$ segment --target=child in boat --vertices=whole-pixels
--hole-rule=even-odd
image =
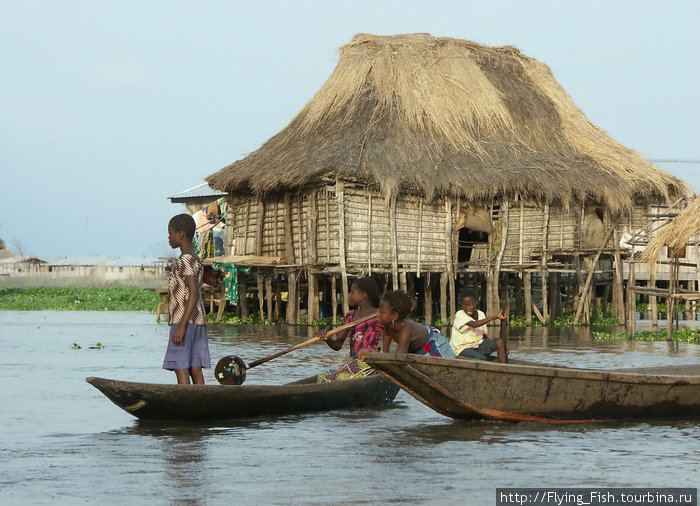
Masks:
[[[204,306],[201,296],[201,287],[203,279],[203,267],[194,250],[192,242],[195,230],[195,220],[185,213],[172,217],[168,225],[168,244],[174,249],[179,248],[181,253],[170,275],[168,291],[168,300],[170,336],[162,368],[175,371],[178,384],[189,384],[191,377],[193,384],[204,384],[202,369],[211,367]]]
[[[498,314],[487,318],[484,313],[476,308],[476,296],[473,292],[469,291],[464,293],[461,300],[462,309],[456,313],[453,322],[450,344],[455,354],[460,357],[482,360],[487,360],[492,353],[497,352],[498,361],[502,363],[507,362],[508,351],[504,341],[500,338],[489,339],[486,334],[487,324],[497,319],[504,320],[509,317],[504,310],[500,310]]]
[[[318,381],[335,381],[339,379],[345,379],[357,375],[365,375],[372,372],[371,367],[362,361],[358,361],[358,353],[363,350],[374,351],[379,350],[380,340],[384,334],[384,328],[376,317],[341,332],[330,338],[326,336],[327,331],[321,331],[319,338],[327,343],[329,347],[336,351],[340,350],[348,336],[350,337],[350,356],[353,360],[342,366],[319,376]],[[356,306],[356,309],[350,310],[343,319],[343,325],[372,314],[376,314],[378,309],[373,305],[378,293],[378,287],[376,281],[368,276],[356,280],[352,283],[348,298],[349,306]]]
[[[379,322],[385,326],[385,335],[382,349],[387,352],[393,339],[398,345],[395,351],[399,353],[411,353],[450,358],[455,356],[445,336],[436,328],[429,325],[421,324],[412,320],[408,316],[411,309],[411,299],[404,291],[393,291],[385,294],[380,301],[378,316]],[[363,359],[368,351],[363,350],[358,356]]]

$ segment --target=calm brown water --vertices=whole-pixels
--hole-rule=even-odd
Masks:
[[[379,504],[388,503],[494,505],[496,487],[697,487],[700,483],[700,422],[687,420],[566,426],[456,422],[437,414],[401,391],[394,404],[386,408],[252,419],[213,425],[166,423],[142,424],[115,406],[83,379],[93,375],[135,381],[174,383],[174,374],[160,369],[167,340],[167,325],[156,323],[153,314],[136,313],[64,312],[0,312],[1,379],[0,406],[4,428],[0,432],[0,504],[263,504]],[[596,343],[585,330],[541,330],[510,332],[511,356],[592,368],[699,363],[700,346],[626,342]],[[214,363],[223,355],[235,353],[249,362],[309,338],[308,329],[292,327],[212,326],[210,346]],[[276,383],[301,378],[342,362],[344,355],[319,344],[297,351],[249,371],[246,383]],[[106,347],[101,350],[87,349],[99,342]],[[84,347],[78,351],[69,348],[74,341]],[[206,381],[215,383],[210,369]]]

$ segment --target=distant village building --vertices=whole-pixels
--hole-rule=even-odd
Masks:
[[[624,234],[633,235],[648,226],[650,206],[680,199],[687,193],[687,185],[620,144],[588,120],[553,76],[548,66],[509,46],[491,47],[468,41],[420,34],[387,36],[360,34],[340,49],[338,65],[325,84],[287,126],[252,153],[206,178],[210,188],[227,193],[227,254],[240,257],[285,258],[286,266],[255,266],[259,287],[274,274],[286,278],[291,302],[305,285],[309,322],[319,314],[319,295],[334,307],[336,291],[346,294],[349,276],[373,275],[390,288],[420,292],[426,318],[431,318],[434,299],[438,298],[443,323],[455,311],[459,289],[469,287],[484,293],[489,314],[510,303],[511,293],[528,317],[533,309],[544,322],[565,303],[587,316],[592,298],[593,277],[607,276],[612,284],[612,298],[624,320],[622,264],[626,252],[619,244]],[[299,321],[299,305],[287,304],[287,321]],[[561,291],[577,295],[562,303]],[[267,289],[267,298],[277,297]]]
[[[122,257],[114,259],[106,256],[66,256],[60,259],[44,260],[31,256],[13,257],[0,260],[0,285],[53,286],[79,286],[132,285],[154,287],[160,287],[167,281],[166,268],[170,259],[143,256],[135,257]]]

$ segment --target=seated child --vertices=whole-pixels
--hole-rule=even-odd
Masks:
[[[450,344],[455,354],[460,357],[486,360],[492,353],[497,352],[498,361],[502,363],[507,362],[508,351],[503,340],[499,338],[489,339],[485,333],[487,323],[497,319],[503,320],[509,317],[502,309],[497,315],[488,317],[481,311],[476,309],[476,295],[472,292],[466,292],[462,298],[462,309],[456,313],[453,322]]]
[[[411,298],[403,291],[393,291],[385,294],[380,301],[378,316],[379,322],[383,324],[385,329],[385,335],[382,350],[388,352],[391,341],[395,341],[398,345],[395,352],[400,353],[411,353],[441,357],[454,358],[454,354],[445,336],[436,328],[429,325],[421,324],[407,317],[411,309]],[[359,355],[360,360],[364,357],[369,350],[362,350]]]

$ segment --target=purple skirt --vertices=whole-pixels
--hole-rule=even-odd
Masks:
[[[193,367],[211,368],[211,362],[208,344],[208,335],[206,325],[187,324],[184,336],[182,342],[178,344],[172,343],[172,335],[178,325],[171,325],[170,330],[168,344],[163,364],[163,368],[169,370],[184,370]]]

